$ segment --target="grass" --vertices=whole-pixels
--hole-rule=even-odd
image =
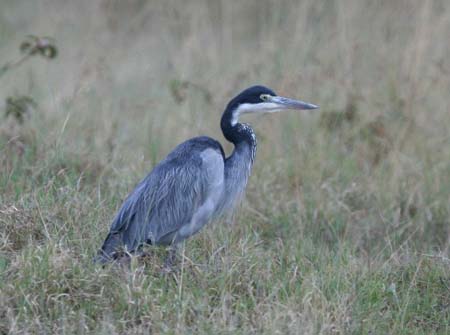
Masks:
[[[19,120],[3,108],[0,126],[0,333],[191,334],[444,334],[450,333],[449,220],[450,215],[449,72],[450,6],[444,1],[268,1],[229,2],[225,1],[107,1],[51,2],[4,1],[0,6],[0,48],[4,64],[20,57],[18,47],[27,34],[54,37],[59,56],[52,60],[34,56],[0,77],[0,100],[14,96],[35,102]],[[212,224],[185,244],[179,271],[167,277],[159,274],[166,250],[149,248],[149,257],[133,260],[130,269],[95,266],[92,261],[122,200],[140,179],[179,142],[202,133],[219,139],[230,153],[231,147],[220,134],[219,119],[226,102],[243,88],[256,83],[266,84],[280,93],[321,105],[319,113],[292,113],[249,120],[258,134],[258,153],[244,203],[231,221]]]

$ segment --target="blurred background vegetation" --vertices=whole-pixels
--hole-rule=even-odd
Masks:
[[[448,333],[450,325],[449,228],[450,206],[450,4],[444,0],[317,1],[311,0],[188,1],[172,0],[26,1],[0,0],[0,333],[238,333],[361,334],[398,333],[413,334]],[[322,109],[309,113],[291,113],[248,120],[257,132],[259,148],[245,203],[231,225],[219,224],[209,227],[186,245],[181,272],[168,279],[158,275],[162,251],[151,249],[156,258],[136,261],[130,271],[96,267],[90,261],[105,235],[115,211],[135,184],[180,141],[202,134],[219,139],[230,152],[218,126],[222,111],[230,98],[252,84],[264,84],[279,93],[319,104]]]

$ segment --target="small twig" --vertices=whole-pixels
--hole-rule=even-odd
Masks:
[[[50,235],[44,218],[41,211],[40,205],[37,199],[36,194],[34,194],[34,199],[37,206],[38,211],[40,219],[45,231],[45,234],[48,240],[50,240]]]
[[[30,53],[28,53],[23,55],[20,58],[15,61],[14,61],[7,63],[0,68],[0,77],[6,73],[7,71],[20,66],[23,63],[33,55]]]

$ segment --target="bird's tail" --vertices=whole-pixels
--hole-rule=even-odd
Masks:
[[[94,262],[104,264],[112,261],[116,258],[116,254],[120,249],[123,243],[122,244],[121,233],[109,233],[104,242],[101,248],[94,259]]]

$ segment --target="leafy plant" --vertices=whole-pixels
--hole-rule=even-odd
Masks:
[[[58,54],[58,50],[56,47],[54,39],[49,37],[40,37],[33,35],[29,35],[20,45],[20,50],[22,54],[19,58],[4,65],[0,69],[0,77],[4,75],[8,71],[18,67],[33,56],[39,55],[47,59],[52,59],[56,58]]]

